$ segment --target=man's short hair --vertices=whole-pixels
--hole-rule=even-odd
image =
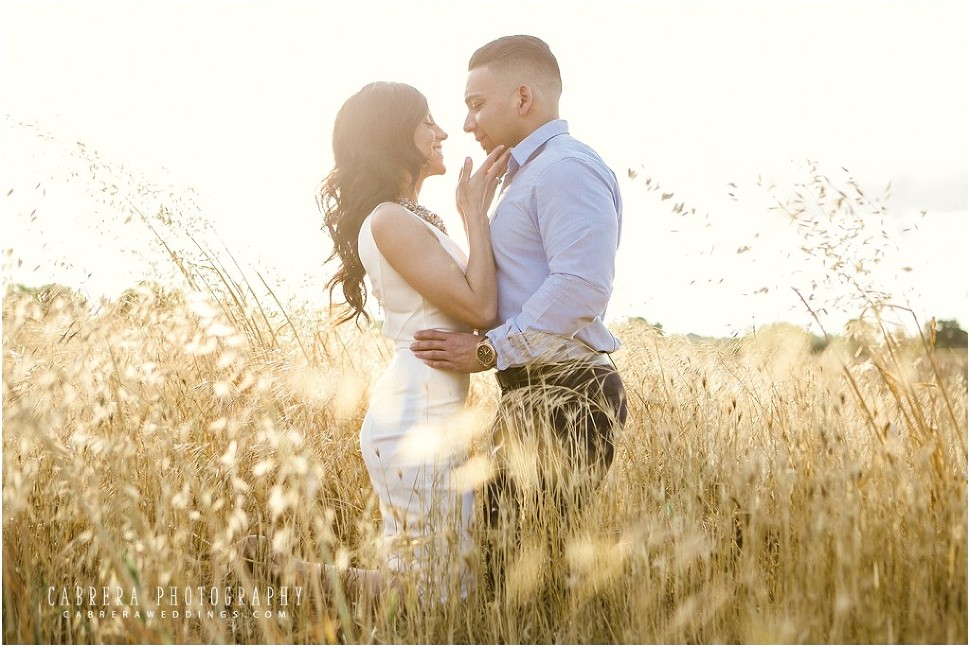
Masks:
[[[548,85],[544,84],[546,90],[558,97],[562,91],[561,73],[557,60],[546,43],[537,37],[526,35],[512,35],[496,39],[479,48],[470,59],[468,69],[470,71],[479,67],[492,66],[505,70],[514,68],[534,73],[539,82],[548,81]]]

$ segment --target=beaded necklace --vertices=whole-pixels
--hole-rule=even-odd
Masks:
[[[412,201],[407,198],[401,198],[397,203],[410,211],[447,235],[446,227],[442,218],[422,205],[415,205]]]

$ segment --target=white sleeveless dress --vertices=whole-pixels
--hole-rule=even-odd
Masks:
[[[360,435],[361,450],[372,483],[378,497],[383,521],[383,548],[389,569],[409,572],[416,576],[421,591],[436,590],[442,599],[456,592],[465,596],[468,585],[467,557],[472,549],[469,528],[473,514],[474,492],[451,479],[453,471],[465,461],[467,451],[459,442],[467,436],[457,428],[467,398],[469,375],[432,369],[415,357],[409,348],[418,330],[433,329],[467,332],[469,328],[451,318],[420,295],[392,268],[375,244],[369,215],[363,223],[358,239],[359,254],[373,293],[381,305],[385,316],[382,333],[395,342],[395,352],[385,372],[374,385]],[[415,215],[413,216],[433,232],[447,252],[464,268],[468,264],[464,252],[444,233]]]

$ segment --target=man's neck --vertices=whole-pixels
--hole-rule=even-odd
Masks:
[[[523,141],[540,128],[551,122],[559,119],[558,113],[551,115],[546,115],[541,118],[537,118],[529,122],[531,128],[527,126],[523,129],[525,132],[515,145],[517,145]]]

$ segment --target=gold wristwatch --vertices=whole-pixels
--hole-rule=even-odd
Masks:
[[[476,352],[476,356],[485,369],[490,369],[496,366],[496,353],[489,339],[486,337],[477,345]]]

